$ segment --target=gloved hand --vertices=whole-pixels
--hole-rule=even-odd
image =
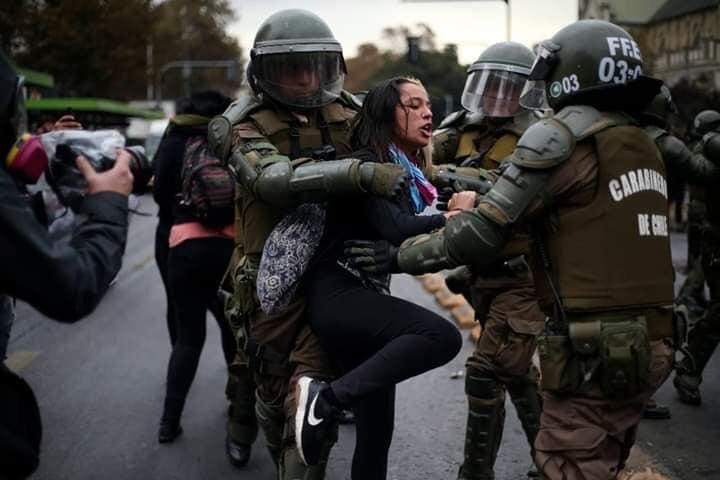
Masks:
[[[357,240],[351,240],[344,243],[344,254],[350,266],[366,272],[374,274],[391,273],[399,273],[400,271],[397,260],[398,248],[384,240],[377,241]]]
[[[370,162],[365,162],[360,165],[360,181],[363,189],[375,195],[382,196],[392,200],[396,200],[401,197],[407,186],[409,181],[408,175],[405,169],[399,165],[388,163],[383,164]]]
[[[436,205],[437,210],[448,212],[448,204],[452,197],[456,192],[455,188],[451,187],[445,187],[438,190],[437,204]]]

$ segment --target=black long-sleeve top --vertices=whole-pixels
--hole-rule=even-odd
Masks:
[[[69,244],[52,242],[46,228],[37,221],[27,202],[8,173],[0,167],[0,293],[8,294],[27,302],[47,316],[63,322],[73,322],[85,316],[95,308],[108,288],[111,281],[120,269],[128,231],[128,197],[111,191],[87,195],[81,207],[81,212],[87,216],[87,220],[77,226]]]
[[[386,240],[397,247],[407,238],[432,231],[444,227],[446,220],[443,214],[425,215],[415,215],[412,209],[409,197],[401,198],[397,203],[383,198],[372,196],[365,196],[352,199],[339,200],[328,204],[324,235],[317,250],[315,261],[319,263],[332,262],[343,259],[343,244],[345,240]],[[359,150],[349,156],[365,161],[378,161],[370,150]]]

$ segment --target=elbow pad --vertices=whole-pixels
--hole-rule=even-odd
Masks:
[[[544,187],[551,174],[551,170],[536,170],[519,168],[516,164],[510,164],[487,194],[481,200],[478,207],[497,223],[503,225],[515,223],[518,219],[538,196]]]
[[[414,237],[403,242],[398,253],[398,265],[403,272],[417,275],[422,273],[433,272],[462,265],[472,265],[479,266],[493,262],[504,246],[507,236],[504,228],[483,215],[475,211],[465,211],[449,219],[445,228],[437,232]]]

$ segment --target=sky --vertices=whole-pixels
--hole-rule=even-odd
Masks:
[[[447,1],[443,0],[416,2],[396,0],[306,0],[300,1],[278,0],[230,0],[239,19],[228,27],[228,33],[238,37],[245,52],[249,52],[259,25],[272,14],[280,10],[290,8],[300,8],[312,11],[326,21],[343,47],[345,57],[350,58],[356,55],[358,45],[369,42],[388,47],[382,40],[382,29],[389,26],[412,26],[420,22],[427,24],[436,34],[436,42],[439,48],[446,43],[457,43],[460,64],[471,64],[490,44],[507,39],[507,4],[501,0],[465,0]],[[550,37],[561,28],[577,19],[577,0],[510,0],[511,39],[531,47],[536,43]]]

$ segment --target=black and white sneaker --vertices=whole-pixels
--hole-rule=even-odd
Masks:
[[[301,377],[297,383],[298,395],[298,406],[295,416],[295,435],[297,447],[302,461],[308,466],[318,465],[322,450],[329,434],[336,425],[339,409],[330,404],[322,397],[321,392],[329,386],[325,383],[308,377]]]

